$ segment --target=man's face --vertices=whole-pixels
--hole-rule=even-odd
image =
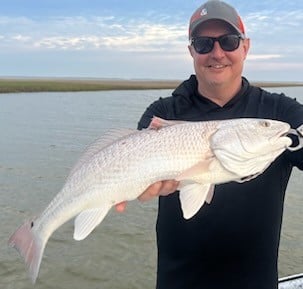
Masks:
[[[194,62],[194,68],[200,85],[215,86],[231,85],[234,83],[239,83],[242,74],[243,66],[249,47],[249,39],[240,40],[240,46],[235,51],[225,51],[221,48],[219,43],[216,41],[213,49],[209,53],[203,54],[198,54],[195,50],[193,46],[188,46]],[[217,20],[210,20],[200,26],[196,31],[195,36],[200,36],[217,37],[228,34],[236,34],[228,24],[223,21]]]

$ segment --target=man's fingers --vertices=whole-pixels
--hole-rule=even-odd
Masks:
[[[162,186],[160,190],[159,195],[164,196],[168,195],[173,192],[176,191],[179,184],[179,182],[174,180],[170,180],[168,181],[164,181],[162,182]]]
[[[164,196],[168,195],[176,190],[179,184],[179,182],[174,180],[168,180],[166,181],[160,181],[153,184],[148,187],[138,198],[141,201],[148,201],[152,199],[157,196]],[[117,212],[121,212],[125,211],[127,203],[126,201],[122,202],[115,205],[115,208]]]
[[[147,201],[153,198],[158,195],[160,191],[162,186],[162,182],[160,181],[149,186],[138,198],[141,201]]]
[[[121,212],[125,211],[127,202],[122,202],[117,204],[116,203],[115,208],[117,212]]]
[[[177,188],[179,184],[180,183],[174,180],[168,180],[166,181],[160,181],[153,184],[148,187],[138,198],[141,201],[147,201],[155,197],[160,195],[165,196],[175,191]]]

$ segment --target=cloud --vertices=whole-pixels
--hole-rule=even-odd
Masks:
[[[13,41],[22,42],[27,42],[31,40],[32,39],[28,36],[24,36],[19,34],[17,35],[11,37],[11,38]]]
[[[252,55],[248,55],[247,58],[249,60],[267,60],[272,59],[281,58],[282,56],[278,54],[251,54]]]
[[[159,14],[147,11],[144,15],[136,18],[119,17],[114,15],[59,17],[48,17],[40,18],[36,16],[31,18],[21,17],[0,17],[0,34],[2,38],[0,45],[0,50],[9,48],[19,50],[94,50],[98,49],[103,50],[144,52],[157,52],[168,51],[172,53],[182,53],[187,44],[187,21],[183,21],[179,16]],[[295,44],[300,48],[303,44],[303,36],[301,26],[303,19],[303,10],[291,11],[278,11],[269,9],[247,14],[243,16],[248,36],[252,38],[252,54],[251,58],[258,57],[253,55],[271,55],[261,59],[266,59],[275,55],[293,54],[296,49]]]
[[[279,35],[287,38],[289,34],[294,35],[298,33],[302,35],[302,28],[301,30],[303,19],[303,10],[299,9],[290,11],[283,11],[275,9],[268,9],[250,13],[244,16],[245,23],[248,34],[257,35],[272,35],[277,36],[277,33],[286,32],[287,34],[283,35]]]
[[[103,76],[123,76],[138,77],[148,77],[149,72],[159,78],[175,77],[183,79],[192,68],[192,61],[187,50],[188,39],[187,34],[188,17],[181,14],[160,14],[155,11],[146,11],[131,15],[123,13],[116,13],[102,10],[105,15],[57,16],[46,16],[16,17],[0,16],[0,52],[2,56],[9,55],[15,58],[15,69],[9,62],[6,67],[2,66],[3,73],[20,74],[22,67],[27,68],[21,73],[28,74],[36,67],[34,74],[41,75],[52,73],[56,75],[59,73],[67,75],[80,74],[94,76],[101,74],[104,68]],[[301,77],[303,53],[303,33],[301,27],[303,20],[303,10],[299,7],[290,11],[279,9],[268,9],[271,5],[257,5],[265,10],[247,13],[241,13],[246,26],[247,34],[251,39],[251,47],[246,66],[258,77],[257,71],[270,71],[269,76],[282,71],[296,70],[296,77]],[[257,11],[255,7],[249,11]],[[30,61],[31,65],[26,64]]]
[[[148,21],[140,19],[130,19],[126,21],[125,19],[112,16],[104,17],[54,17],[42,20],[38,19],[16,18],[0,17],[0,23],[5,24],[0,27],[10,26],[10,30],[1,29],[0,33],[5,41],[0,46],[7,48],[8,44],[17,49],[47,49],[57,50],[110,49],[128,51],[161,51],[168,48],[176,52],[180,47],[185,45],[186,34],[185,36],[186,27],[182,24],[174,24],[170,25],[162,24],[156,21]]]

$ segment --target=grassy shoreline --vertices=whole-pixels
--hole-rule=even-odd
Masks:
[[[17,78],[0,78],[0,93],[42,92],[87,91],[117,90],[131,90],[154,89],[175,89],[182,81],[180,80],[114,80],[92,79],[78,79],[56,78],[23,78],[25,79]],[[303,82],[252,82],[253,85],[264,87],[270,87],[303,86]]]

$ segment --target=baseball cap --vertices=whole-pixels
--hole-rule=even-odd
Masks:
[[[223,1],[215,0],[210,0],[205,3],[196,10],[193,14],[190,19],[189,28],[189,38],[190,40],[194,32],[200,24],[206,21],[214,19],[221,20],[225,21],[233,27],[241,36],[245,37],[245,32],[244,25],[239,15],[235,9],[231,6]]]

